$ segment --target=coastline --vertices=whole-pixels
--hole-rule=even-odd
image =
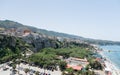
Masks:
[[[103,51],[99,52],[98,52],[102,57],[106,59],[105,61],[104,59],[105,66],[106,66],[104,70],[107,71],[107,70],[111,72],[112,74],[110,75],[119,75],[120,73],[120,69],[118,69],[112,61],[106,56],[102,53]]]

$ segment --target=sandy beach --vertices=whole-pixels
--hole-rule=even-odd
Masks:
[[[109,71],[113,74],[111,75],[120,75],[120,70],[114,65],[115,64],[111,62],[113,61],[111,61],[101,52],[98,53],[101,55],[103,55],[101,56],[107,60],[104,61],[106,66],[105,69],[105,71]]]

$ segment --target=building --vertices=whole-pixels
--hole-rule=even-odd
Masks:
[[[86,58],[83,59],[71,57],[65,60],[67,63],[67,68],[73,68],[75,70],[81,70],[83,68],[87,66],[87,64],[89,64]]]
[[[82,70],[83,67],[78,65],[75,66],[67,64],[67,68],[72,68],[73,70],[77,70],[78,71]]]

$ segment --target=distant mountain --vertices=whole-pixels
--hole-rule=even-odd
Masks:
[[[3,28],[8,29],[12,28],[16,28],[20,29],[18,28],[25,29],[29,29],[33,32],[45,34],[45,35],[58,37],[67,38],[79,40],[93,44],[104,45],[114,45],[112,44],[120,45],[120,42],[113,41],[103,40],[98,40],[87,38],[82,37],[80,36],[74,35],[63,33],[61,33],[53,31],[49,31],[44,29],[40,29],[30,26],[28,26],[21,24],[20,23],[8,20],[0,20],[0,27]]]
[[[23,29],[27,28],[33,31],[34,32],[42,33],[46,35],[53,36],[61,37],[74,38],[84,38],[79,36],[67,34],[66,33],[62,33],[51,31],[46,30],[44,29],[40,29],[30,26],[28,26],[21,24],[20,23],[8,20],[3,20],[5,21],[0,20],[0,27],[9,29],[10,28],[23,28]]]

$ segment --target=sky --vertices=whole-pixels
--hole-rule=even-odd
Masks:
[[[100,39],[107,40],[120,41],[120,34],[119,36],[120,30],[120,0],[0,0],[0,20],[5,19],[11,20],[14,21],[21,23],[25,25],[28,25],[44,29],[60,32],[77,35],[82,36],[88,38]]]

